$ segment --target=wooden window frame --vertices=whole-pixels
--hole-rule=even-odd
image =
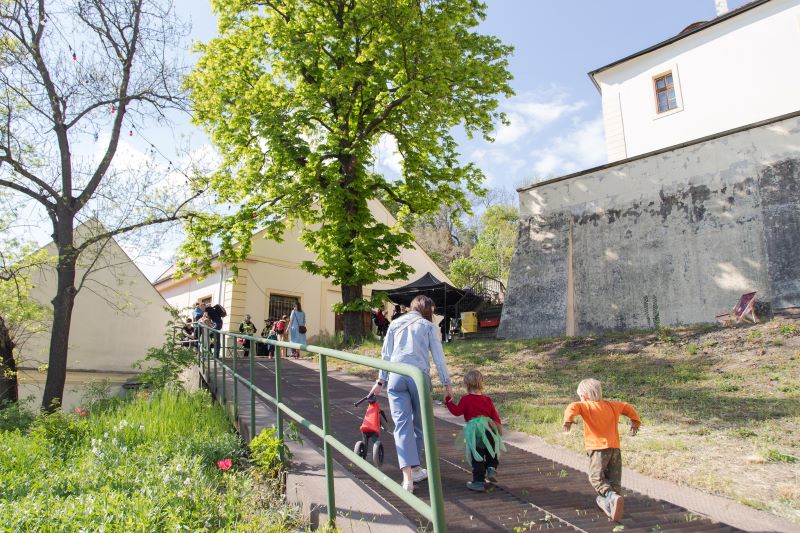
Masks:
[[[654,77],[653,78],[653,86],[655,93],[656,112],[660,115],[680,108],[678,97],[676,89],[675,77],[672,71],[668,71]],[[667,109],[661,109],[659,95],[666,92],[667,100]],[[659,80],[664,80],[665,87],[663,89],[659,89],[658,84]],[[670,103],[670,90],[674,103],[674,107],[669,107]],[[671,78],[670,82],[665,81],[667,77]]]

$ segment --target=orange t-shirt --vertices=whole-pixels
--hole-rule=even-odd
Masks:
[[[620,448],[620,442],[618,428],[618,421],[621,414],[628,417],[634,426],[639,426],[641,422],[638,414],[632,405],[625,402],[601,400],[599,401],[584,401],[571,403],[567,408],[564,415],[564,422],[572,422],[575,416],[581,416],[584,423],[584,432],[585,446],[587,450],[597,450],[611,448]]]

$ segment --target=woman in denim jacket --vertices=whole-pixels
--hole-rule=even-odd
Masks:
[[[429,377],[431,354],[440,379],[446,389],[448,395],[452,395],[451,383],[438,330],[433,323],[434,303],[429,297],[420,295],[411,302],[410,311],[391,322],[386,334],[382,350],[382,359],[397,363],[405,363],[418,367]],[[420,467],[423,450],[423,434],[419,393],[430,394],[430,376],[428,391],[418,391],[413,380],[409,377],[398,374],[381,371],[375,385],[372,387],[371,394],[379,394],[386,384],[392,417],[395,424],[394,435],[399,465],[403,473],[403,488],[413,493],[414,482],[420,482],[427,478],[427,471]]]

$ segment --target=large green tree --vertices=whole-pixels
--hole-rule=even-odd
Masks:
[[[284,223],[302,223],[302,241],[317,258],[302,265],[307,271],[330,278],[343,289],[345,337],[356,338],[362,334],[358,309],[364,309],[363,286],[382,279],[406,279],[411,269],[399,260],[402,249],[411,246],[411,234],[374,219],[367,202],[385,195],[401,206],[398,216],[434,214],[442,204],[464,203],[464,190],[479,191],[483,176],[476,166],[460,164],[452,129],[460,125],[468,133],[488,136],[498,118],[497,95],[511,95],[507,58],[511,50],[494,37],[480,34],[476,28],[485,15],[485,4],[474,0],[235,0],[211,0],[219,19],[219,37],[199,48],[202,56],[188,82],[197,122],[206,127],[225,160],[210,182],[221,201],[236,207],[229,215],[212,214],[187,226],[186,262],[209,272],[213,245],[220,245],[219,259],[234,266],[250,252],[252,232],[266,225],[272,238],[280,238]],[[374,146],[384,135],[393,138],[402,157],[402,177],[396,181],[372,172]]]

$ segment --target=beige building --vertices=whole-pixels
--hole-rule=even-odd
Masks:
[[[79,291],[75,301],[70,332],[67,380],[64,402],[65,409],[74,406],[81,396],[81,390],[87,381],[108,380],[112,392],[117,392],[126,381],[137,373],[132,367],[133,363],[144,358],[148,348],[161,345],[170,316],[166,309],[167,303],[123,250],[112,238],[82,254],[78,265],[76,283]],[[49,358],[50,327],[26,340],[19,351],[20,379],[20,399],[30,395],[40,399],[46,375],[43,369]],[[52,266],[34,272],[32,279],[34,287],[30,295],[40,303],[49,307],[56,291],[56,272]],[[93,224],[84,224],[76,229],[76,239],[79,243],[93,233]],[[56,255],[55,245],[51,243],[45,248],[52,257]]]
[[[308,273],[300,268],[301,261],[314,260],[314,255],[305,249],[299,240],[300,228],[294,227],[286,232],[282,243],[265,239],[263,231],[254,234],[252,251],[245,261],[238,265],[239,274],[234,283],[229,266],[214,264],[215,273],[200,281],[188,276],[178,279],[174,278],[174,268],[167,271],[154,282],[155,287],[171,305],[179,309],[192,308],[197,301],[215,304],[221,302],[228,312],[222,329],[235,330],[245,314],[249,314],[260,331],[264,319],[288,315],[294,303],[299,301],[305,312],[309,338],[334,334],[337,329],[333,305],[342,301],[340,287],[333,284],[328,279]],[[403,250],[401,259],[415,270],[408,278],[412,280],[428,272],[441,280],[450,282],[446,275],[415,242],[413,249]],[[380,202],[371,201],[369,205],[375,219],[391,226],[397,222]],[[408,281],[385,281],[364,287],[364,296],[369,297],[373,290],[395,288],[405,285]]]

